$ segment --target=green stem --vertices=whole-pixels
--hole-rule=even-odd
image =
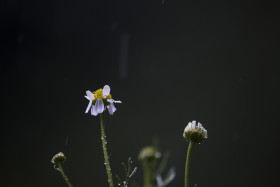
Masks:
[[[190,158],[192,150],[194,144],[191,140],[189,143],[187,155],[186,159],[185,174],[185,187],[188,187],[189,181],[189,172]]]
[[[114,187],[113,179],[112,176],[111,169],[108,156],[106,144],[106,139],[104,123],[104,112],[100,114],[101,130],[101,136],[102,144],[104,155],[105,162],[107,174],[108,176],[108,181],[110,185],[110,187]]]
[[[72,186],[70,182],[65,174],[63,170],[62,165],[61,163],[58,163],[59,171],[61,174],[66,183],[69,187],[73,187]]]
[[[143,161],[143,168],[144,174],[143,172],[144,182],[144,187],[152,187],[156,185],[154,185],[155,183],[155,171],[156,161],[152,161],[147,160]]]
[[[147,162],[148,161],[144,161],[143,167],[144,169],[144,177],[143,175],[144,179],[144,187],[152,187],[151,176],[152,178],[151,174],[152,175],[151,171]]]

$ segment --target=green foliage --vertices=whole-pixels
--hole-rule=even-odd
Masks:
[[[157,187],[164,187],[168,185],[175,177],[176,173],[175,174],[175,169],[173,168],[171,168],[168,172],[166,176],[163,178],[162,179],[161,175],[157,175],[156,179],[157,181]]]
[[[176,174],[175,169],[176,168],[171,168],[168,172],[164,178],[162,178],[162,174],[166,168],[169,156],[169,153],[167,152],[166,151],[163,155],[163,157],[155,174],[156,175],[157,187],[164,187],[168,185],[175,177]]]
[[[125,180],[121,180],[117,174],[116,177],[118,181],[118,185],[121,187],[127,187],[129,182],[132,177],[136,172],[137,171],[137,167],[135,167],[132,171],[132,159],[129,157],[128,161],[127,166],[123,163],[122,164],[123,167],[125,172]]]
[[[159,147],[158,143],[159,142],[154,140],[154,145],[152,146],[147,146],[143,148],[140,152],[138,159],[141,161],[143,169],[144,183],[144,187],[155,187],[153,186],[160,187],[164,187],[168,185],[175,177],[175,169],[171,168],[167,174],[163,179],[162,174],[166,168],[168,159],[169,158],[169,154],[170,153],[166,152],[162,155],[158,148]],[[162,158],[160,161],[161,156]]]
[[[171,168],[163,178],[162,175],[167,165],[169,153],[165,152],[162,157],[162,154],[159,150],[159,142],[157,138],[154,138],[152,146],[147,146],[143,148],[138,156],[138,158],[142,165],[143,171],[143,183],[144,187],[165,187],[174,179],[176,174],[174,168]],[[114,185],[106,144],[107,144],[105,131],[104,118],[104,112],[107,106],[110,114],[112,115],[116,109],[113,103],[121,103],[121,101],[114,101],[110,93],[110,87],[106,84],[103,89],[99,89],[94,92],[87,91],[85,97],[90,101],[86,111],[87,114],[90,108],[93,116],[100,114],[101,134],[102,146],[103,150],[106,169],[108,177],[108,181],[110,185],[110,187],[114,187]],[[186,126],[183,134],[184,138],[189,142],[189,146],[187,156],[185,171],[185,187],[188,187],[188,182],[190,157],[192,148],[195,143],[201,143],[208,137],[207,130],[199,122],[193,121]],[[125,173],[124,180],[121,180],[119,176],[115,175],[118,181],[118,186],[123,187],[128,187],[128,184],[133,175],[136,173],[137,167],[132,168],[132,160],[133,159],[129,158],[127,164],[122,163]],[[72,186],[63,170],[62,165],[66,158],[62,152],[60,152],[53,157],[51,161],[54,165],[54,168],[60,172],[65,181],[69,187],[73,187]],[[194,187],[197,187],[196,183]]]

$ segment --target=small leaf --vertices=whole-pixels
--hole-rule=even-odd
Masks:
[[[130,173],[131,169],[132,162],[131,157],[129,157],[128,162],[128,173]]]
[[[118,185],[122,187],[123,187],[122,182],[117,174],[116,177],[118,181]]]
[[[127,187],[131,177],[134,175],[137,169],[137,167],[134,168],[132,172],[131,171],[132,165],[132,161],[130,157],[129,157],[128,161],[128,165],[126,166],[123,162],[122,165],[123,166],[125,173],[125,179],[123,182],[116,174],[116,178],[117,178],[119,182],[119,186],[123,187]]]
[[[125,173],[127,176],[128,172],[127,169],[124,163],[122,163],[123,168],[124,166]]]
[[[168,151],[167,153],[166,151],[163,155],[163,157],[160,164],[159,165],[159,166],[156,172],[157,175],[161,175],[164,170],[166,167],[168,161],[169,155]]]
[[[136,166],[129,176],[130,179],[136,172],[137,170],[137,168]]]

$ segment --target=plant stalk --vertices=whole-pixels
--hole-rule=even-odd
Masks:
[[[144,161],[143,165],[144,173],[143,178],[144,176],[144,187],[153,187],[153,173],[152,169],[151,164],[148,163],[148,161]]]
[[[106,169],[108,177],[108,180],[110,187],[114,187],[113,179],[112,176],[111,169],[109,161],[107,149],[106,144],[107,143],[106,140],[105,130],[104,119],[104,112],[100,114],[101,131],[101,136],[102,144],[104,155]]]
[[[189,181],[189,170],[190,160],[192,149],[194,144],[191,140],[189,143],[187,154],[186,160],[185,173],[185,187],[188,187]]]
[[[72,186],[70,182],[65,174],[63,170],[62,165],[61,163],[58,163],[59,171],[61,174],[66,183],[69,187],[73,187]]]

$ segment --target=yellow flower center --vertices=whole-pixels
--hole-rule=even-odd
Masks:
[[[107,97],[104,97],[103,94],[103,89],[99,89],[93,94],[94,96],[94,101],[98,99],[107,100],[108,99],[112,99],[112,97],[110,93]]]

